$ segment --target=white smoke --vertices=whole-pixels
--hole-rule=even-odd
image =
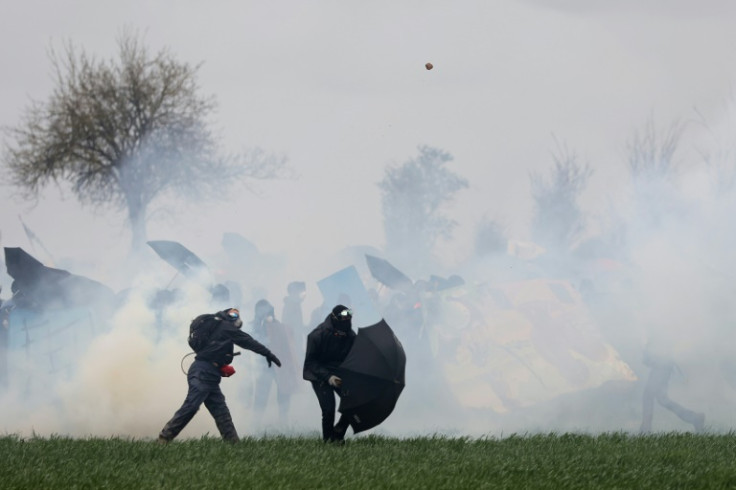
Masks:
[[[466,349],[483,329],[473,330],[469,308],[449,299],[425,315],[432,327],[423,332],[433,354],[458,360],[440,371],[483,361],[490,374],[482,381],[449,387],[429,372],[418,342],[395,326],[408,351],[407,385],[392,416],[373,432],[389,434],[486,434],[562,430],[639,430],[643,388],[650,370],[641,361],[648,340],[664,337],[679,356],[681,369],[670,382],[670,398],[705,414],[708,430],[728,432],[736,387],[736,367],[731,360],[735,311],[728,291],[736,275],[734,255],[733,110],[719,98],[732,82],[733,3],[718,0],[696,3],[588,2],[569,0],[541,7],[541,2],[475,2],[454,10],[426,4],[374,10],[311,6],[302,11],[311,22],[280,23],[281,8],[263,4],[244,17],[241,4],[217,6],[219,23],[201,26],[203,36],[192,36],[186,21],[172,26],[169,10],[153,11],[136,2],[117,3],[104,19],[127,19],[150,28],[151,47],[170,45],[173,52],[195,63],[203,60],[202,87],[219,98],[225,139],[233,149],[245,142],[285,151],[303,176],[299,181],[266,183],[264,195],[253,197],[240,188],[230,203],[204,207],[194,202],[178,217],[181,224],[151,222],[151,236],[190,245],[212,268],[219,282],[239,283],[241,294],[232,299],[249,321],[255,301],[266,297],[279,311],[288,281],[306,281],[305,319],[323,302],[315,282],[348,265],[356,265],[368,289],[374,288],[383,308],[395,295],[370,277],[360,256],[347,261],[334,253],[346,244],[382,248],[379,193],[375,187],[385,164],[404,161],[419,144],[438,145],[455,156],[457,172],[471,181],[471,188],[448,213],[461,224],[454,239],[441,244],[440,270],[417,270],[414,280],[457,273],[466,280],[466,298],[480,297],[483,287],[510,288],[507,284],[546,279],[539,244],[529,243],[528,172],[541,170],[547,161],[549,131],[562,135],[595,169],[582,211],[603,224],[588,237],[603,236],[613,222],[626,230],[611,269],[589,271],[566,257],[545,257],[559,283],[581,297],[585,278],[595,286],[595,298],[574,311],[588,316],[603,339],[636,376],[634,381],[619,379],[552,397],[534,387],[533,371],[551,386],[570,388],[550,360],[577,367],[587,359],[560,337],[536,337],[540,350],[548,342],[547,359],[533,350],[532,335],[549,334],[527,320],[539,311],[488,305],[486,333],[534,365],[524,371],[504,349]],[[37,338],[15,342],[8,387],[0,392],[0,432],[154,437],[183,401],[187,387],[181,367],[189,321],[197,314],[218,309],[204,289],[174,276],[170,265],[152,255],[147,263],[125,263],[129,236],[120,230],[121,216],[88,213],[50,187],[36,206],[16,207],[12,189],[3,192],[3,246],[29,245],[16,217],[19,212],[52,251],[58,267],[97,279],[117,290],[132,288],[126,302],[108,318],[81,321],[78,339],[58,334],[44,344]],[[1,115],[3,125],[16,125],[26,98],[41,99],[51,91],[46,56],[48,40],[68,38],[103,58],[113,51],[115,26],[80,15],[16,3],[2,37],[6,70]],[[632,127],[655,108],[662,119],[680,115],[695,103],[708,117],[724,105],[727,114],[681,143],[688,156],[673,185],[676,207],[668,208],[655,226],[646,207],[659,208],[660,202],[634,203],[632,187],[622,177],[626,156],[619,152]],[[236,375],[221,382],[240,434],[319,432],[319,408],[307,381],[293,398],[289,424],[279,424],[273,389],[264,421],[252,416],[253,382],[266,361],[248,351],[235,359]],[[511,238],[509,257],[474,258],[471,235],[478,216],[503,216]],[[221,234],[237,230],[255,241],[270,259],[249,265],[234,264],[220,248]],[[180,437],[216,434],[215,425],[203,407]],[[149,305],[155,289],[181,289],[182,296],[158,315]],[[688,425],[660,406],[655,407],[655,429],[687,430]],[[61,371],[52,352],[66,343],[75,362]],[[180,7],[182,19],[202,17],[195,4]],[[346,44],[333,43],[347,24],[355,27]],[[3,275],[2,299],[9,298],[10,281]],[[422,66],[431,58],[436,67],[429,73]],[[513,400],[538,402],[513,408]]]

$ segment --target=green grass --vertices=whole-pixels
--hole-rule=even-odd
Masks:
[[[214,438],[178,441],[161,446],[150,440],[44,438],[23,439],[15,436],[0,437],[0,487],[4,489],[29,488],[114,488],[127,489],[150,488],[299,488],[394,488],[398,489],[477,488],[632,488],[736,488],[736,435],[698,435],[677,433],[645,436],[612,433],[599,435],[557,434],[478,439],[437,437],[398,439],[371,436],[351,439],[343,446],[325,445],[316,438],[250,438],[232,446]]]

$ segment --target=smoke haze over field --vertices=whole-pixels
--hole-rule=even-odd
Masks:
[[[506,347],[526,341],[544,354],[525,358],[532,368],[524,376],[549,362],[585,367],[608,381],[577,390],[562,389],[573,381],[554,378],[560,393],[537,404],[525,403],[541,393],[523,392],[510,380],[515,361],[487,367],[499,398],[487,402],[496,409],[445,405],[416,386],[421,372],[409,366],[407,384],[395,412],[377,431],[392,435],[445,432],[471,435],[554,430],[639,430],[641,398],[648,371],[641,356],[648,339],[665,337],[679,356],[682,372],[670,381],[671,398],[705,414],[709,430],[729,431],[736,402],[736,366],[731,363],[735,312],[727,292],[735,274],[733,219],[736,197],[733,185],[736,132],[733,92],[736,65],[731,63],[736,6],[726,0],[623,2],[557,1],[381,2],[362,5],[323,1],[274,5],[230,1],[206,8],[198,2],[178,2],[175,11],[162,4],[136,1],[105,6],[88,0],[56,3],[5,1],[0,27],[4,79],[0,88],[0,126],[15,126],[30,100],[46,100],[53,88],[47,50],[68,40],[103,59],[115,56],[115,34],[128,25],[140,30],[153,53],[166,46],[182,61],[203,64],[198,75],[202,93],[215,96],[219,104],[214,123],[224,147],[231,153],[255,147],[287,156],[298,179],[257,182],[252,190],[238,188],[229,202],[176,205],[177,213],[154,213],[148,223],[149,240],[178,240],[204,260],[219,283],[239,283],[232,297],[250,321],[254,302],[266,296],[279,314],[289,281],[306,281],[305,320],[322,301],[316,281],[354,264],[368,288],[375,288],[387,305],[391,294],[368,273],[363,252],[379,255],[385,244],[378,184],[386,167],[415,157],[420,144],[440,148],[454,156],[450,169],[470,182],[445,212],[459,224],[452,238],[437,245],[438,263],[412,279],[461,274],[468,287],[490,283],[509,298],[516,289],[505,285],[528,279],[560,280],[581,296],[581,281],[592,278],[597,295],[563,314],[587,314],[600,336],[594,342],[611,346],[636,379],[608,372],[580,349],[543,350],[552,337],[531,320],[538,310],[487,305],[486,314],[515,331],[484,333]],[[122,214],[95,212],[78,204],[64,184],[45,189],[37,205],[20,201],[11,188],[1,187],[0,242],[4,247],[21,247],[46,264],[100,281],[116,291],[132,291],[78,360],[72,374],[50,388],[32,366],[15,365],[16,376],[0,400],[3,415],[0,431],[153,437],[184,399],[187,381],[180,368],[188,322],[197,314],[230,305],[210,303],[207,291],[182,277],[150,249],[141,264],[125,266],[131,240]],[[603,254],[618,270],[591,270],[604,262],[549,255],[542,265],[529,259],[476,257],[474,251],[475,228],[485,215],[501,223],[514,244],[529,245],[533,210],[529,173],[547,174],[559,145],[569,148],[594,170],[579,203],[587,225],[582,236],[617,245]],[[295,397],[290,427],[278,426],[274,404],[264,425],[255,425],[251,415],[252,379],[266,361],[246,351],[234,364],[239,373],[222,383],[239,432],[318,431],[319,408],[307,382]],[[628,166],[633,135],[643,133],[648,120],[661,132],[678,120],[683,128],[673,160],[676,169],[665,181],[631,183]],[[443,345],[472,345],[471,310],[444,296],[429,344],[436,355]],[[238,233],[253,243],[255,262],[238,263],[222,246],[225,233]],[[182,296],[158,318],[149,306],[154,290],[180,288]],[[657,406],[655,429],[687,430],[691,427]],[[181,436],[217,432],[203,409]],[[468,370],[461,357],[453,374],[457,386]],[[25,234],[19,214],[52,256]],[[9,299],[11,279],[2,271],[2,299]],[[505,356],[501,348],[488,352],[492,360]],[[422,349],[403,337],[411,354]]]

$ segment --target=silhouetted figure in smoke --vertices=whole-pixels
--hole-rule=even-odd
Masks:
[[[292,328],[296,335],[296,339],[299,345],[303,345],[305,339],[308,332],[304,323],[303,316],[303,303],[306,296],[306,287],[305,282],[295,281],[288,284],[287,289],[287,295],[284,300],[281,318],[282,322]]]
[[[8,350],[9,334],[10,312],[14,306],[12,300],[4,300],[0,297],[0,388],[5,388],[8,384]],[[2,287],[0,285],[0,292],[2,291]]]
[[[430,338],[430,330],[434,328],[454,328],[454,326],[437,324],[435,316],[427,316],[427,308],[432,302],[432,293],[419,294],[425,284],[419,280],[417,289],[410,293],[397,292],[392,295],[389,302],[383,309],[381,313],[386,322],[390,325],[402,343],[407,358],[406,377],[414,381],[405,388],[407,395],[404,403],[411,404],[413,413],[421,413],[426,410],[434,410],[439,406],[446,406],[450,398],[444,375],[432,349]],[[448,346],[439,345],[440,350]]]
[[[154,311],[156,326],[156,343],[161,339],[165,328],[164,319],[164,312],[167,308],[175,303],[182,298],[181,290],[176,289],[157,289],[153,296],[148,302],[148,306]]]
[[[242,322],[239,312],[235,307],[217,313],[210,319],[211,323],[207,329],[210,333],[202,342],[203,346],[197,350],[195,359],[188,371],[187,377],[188,385],[188,393],[181,407],[166,424],[159,434],[158,442],[167,443],[174,439],[192,419],[203,403],[214,419],[219,432],[224,440],[230,442],[238,442],[239,438],[233,423],[230,412],[220,387],[221,377],[229,377],[235,373],[231,364],[234,354],[234,344],[262,355],[266,358],[269,368],[272,362],[280,367],[282,363],[269,349],[241,330]]]
[[[311,311],[308,329],[311,333],[311,331],[322,323],[325,317],[330,311],[329,307],[325,301]]]
[[[210,288],[211,300],[211,306],[217,309],[223,308],[227,307],[228,304],[232,304],[230,294],[228,287],[223,284],[219,283]]]
[[[696,432],[702,432],[704,428],[705,414],[690,410],[671,400],[668,395],[668,387],[672,374],[680,369],[664,351],[661,345],[657,345],[650,341],[645,349],[643,363],[651,368],[644,390],[642,423],[640,430],[643,433],[651,432],[652,428],[654,405],[655,400],[663,407],[672,412],[682,420],[693,425]]]
[[[282,369],[276,370],[268,369],[264,366],[257,375],[254,398],[254,409],[257,421],[261,421],[274,383],[276,387],[276,395],[279,411],[279,420],[282,425],[287,424],[291,396],[297,391],[299,375],[294,333],[291,327],[280,322],[275,317],[274,308],[267,300],[261,299],[256,303],[253,324],[253,334],[256,339],[270,346],[274,353],[284,360],[285,365]]]
[[[421,369],[426,368],[433,360],[429,338],[425,323],[425,304],[424,299],[419,293],[395,293],[391,298],[389,304],[382,310],[382,315],[395,331],[404,344],[408,357],[417,361],[416,366],[425,366]]]
[[[319,403],[321,411],[322,423],[322,434],[324,442],[342,442],[349,425],[349,419],[346,414],[342,414],[337,424],[333,426],[335,418],[336,408],[335,394],[342,397],[341,385],[343,381],[336,374],[336,370],[347,356],[353,344],[356,334],[352,327],[352,310],[338,303],[322,322],[308,335],[303,374],[304,379],[310,381]]]

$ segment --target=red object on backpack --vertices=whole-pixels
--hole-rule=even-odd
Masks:
[[[229,377],[235,374],[235,370],[233,366],[231,365],[225,365],[220,368],[221,376],[224,377]]]

